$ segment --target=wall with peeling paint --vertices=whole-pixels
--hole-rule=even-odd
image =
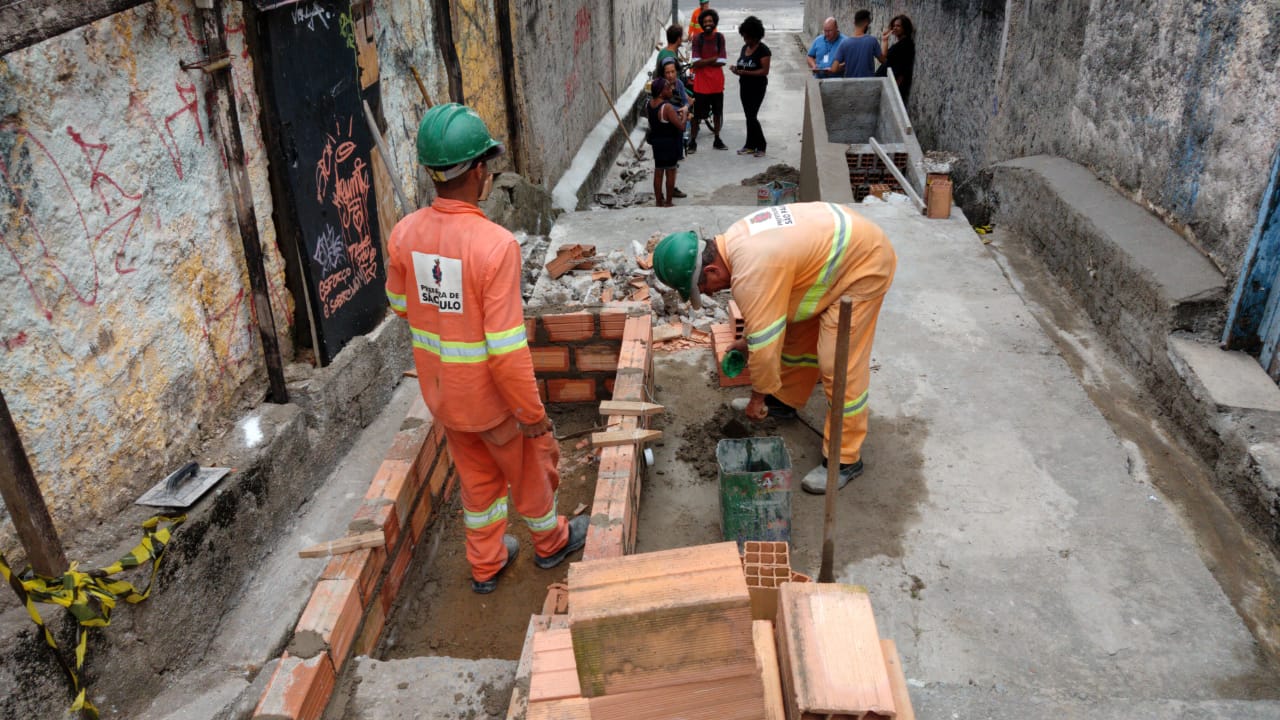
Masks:
[[[603,115],[609,112],[609,106],[597,83],[602,83],[614,99],[627,86],[652,55],[665,31],[661,21],[671,6],[659,0],[611,0],[602,3],[585,0],[524,0],[513,4],[513,28],[521,118],[525,125],[531,166],[527,174],[533,180],[551,188],[571,162],[583,140]]]
[[[160,0],[104,19],[0,59],[0,304],[0,382],[57,525],[68,529],[109,514],[193,453],[203,434],[242,397],[256,403],[265,392],[265,374],[249,306],[250,291],[221,152],[208,120],[210,82],[199,71],[182,71],[178,62],[202,59],[199,23],[190,1]],[[230,3],[226,20],[236,94],[273,306],[287,356],[292,301],[285,289],[282,258],[277,250],[256,94],[238,3]],[[12,538],[6,515],[0,538]]]
[[[910,111],[924,147],[959,151],[964,161],[958,177],[963,184],[993,162],[1038,153],[1061,155],[1088,166],[1134,200],[1148,207],[1200,248],[1232,279],[1237,275],[1280,138],[1280,19],[1275,0],[1168,0],[1097,3],[1086,0],[964,0],[952,3],[915,0],[904,2],[871,2],[874,30],[899,11],[911,16],[917,28],[917,59]],[[844,0],[806,0],[805,27],[811,37],[831,14],[850,27],[854,10],[865,5]],[[957,197],[980,216],[983,198],[979,182],[956,186]]]

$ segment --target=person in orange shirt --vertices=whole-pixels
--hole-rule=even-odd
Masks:
[[[700,240],[694,231],[669,235],[654,248],[654,270],[664,283],[678,290],[696,309],[701,296],[729,288],[745,319],[745,336],[735,347],[747,351],[753,392],[743,411],[750,418],[793,417],[807,402],[820,377],[830,404],[840,297],[848,296],[854,301],[845,396],[837,401],[843,406],[842,445],[834,451],[840,465],[838,490],[862,473],[861,448],[867,434],[871,347],[880,309],[896,270],[896,253],[881,228],[844,206],[819,201],[761,208],[710,241]],[[802,489],[818,495],[826,491],[826,460],[803,478]],[[823,457],[832,458],[829,426],[824,429]]]
[[[466,532],[466,556],[472,568],[472,590],[483,595],[496,589],[498,575],[515,559],[520,546],[515,537],[505,534],[509,501],[524,518],[533,538],[536,565],[547,570],[584,546],[589,518],[583,515],[570,521],[556,513],[559,449],[537,390],[525,328],[520,288],[521,252],[513,234],[486,218],[478,206],[493,186],[487,162],[505,152],[502,144],[492,138],[480,117],[466,106],[450,103],[430,108],[423,118],[417,136],[417,156],[434,181],[438,199],[402,219],[393,229],[388,244],[389,265],[386,292],[393,311],[409,320],[420,389],[435,421],[442,425],[450,453],[459,473]]]
[[[706,9],[709,9],[709,0],[699,0],[699,6],[692,11],[688,29],[688,35],[690,39],[699,34],[703,31],[699,21],[700,14]]]

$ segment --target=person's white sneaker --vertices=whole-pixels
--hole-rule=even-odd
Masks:
[[[739,398],[733,398],[730,403],[731,408],[739,412],[744,412],[749,404],[751,398],[745,397],[741,397]]]

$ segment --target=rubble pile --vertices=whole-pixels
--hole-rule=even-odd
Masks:
[[[618,175],[618,179],[607,189],[595,193],[591,209],[616,209],[639,205],[653,204],[654,198],[653,192],[635,189],[636,184],[651,177],[651,166],[642,158],[630,156],[620,158],[616,164],[622,168]]]
[[[671,324],[687,326],[684,337],[710,332],[711,325],[728,321],[729,292],[717,293],[716,297],[702,296],[702,309],[694,310],[682,300],[678,292],[661,282],[652,269],[652,252],[662,235],[654,234],[646,245],[634,241],[629,252],[615,251],[600,255],[592,245],[568,244],[557,248],[554,257],[549,254],[545,243],[541,245],[541,256],[534,259],[539,243],[529,242],[524,245],[526,272],[537,262],[541,263],[533,283],[526,277],[525,299],[530,309],[547,308],[560,309],[596,305],[616,301],[647,302],[652,309],[656,326]]]

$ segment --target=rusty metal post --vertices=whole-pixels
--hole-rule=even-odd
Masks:
[[[0,390],[0,493],[12,519],[21,543],[26,552],[28,561],[37,574],[48,577],[59,577],[69,568],[65,554],[3,395]]]
[[[214,101],[218,106],[211,111],[215,133],[219,139],[232,185],[233,202],[244,252],[251,289],[251,308],[259,330],[270,387],[270,400],[286,404],[288,396],[267,282],[251,189],[244,162],[244,152],[232,83],[230,64],[220,69],[206,68],[215,87]],[[222,0],[198,0],[196,4],[200,16],[206,47],[206,60],[212,64],[227,55],[225,28],[222,21]]]

